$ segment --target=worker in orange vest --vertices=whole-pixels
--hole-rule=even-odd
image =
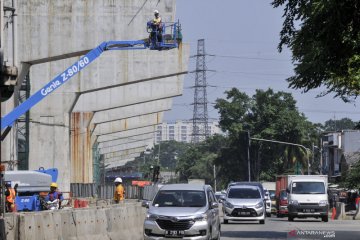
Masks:
[[[6,195],[6,211],[9,212],[15,212],[16,210],[15,197],[16,199],[17,194],[17,190],[18,184],[15,184],[14,188],[11,187],[11,182],[6,182],[5,187],[6,185],[5,197]]]
[[[356,210],[359,211],[360,211],[359,209],[360,207],[360,191],[359,189],[359,193],[358,193],[356,198],[355,201]]]
[[[119,203],[119,202],[124,200],[125,196],[124,197],[125,193],[125,192],[124,188],[122,184],[122,180],[120,177],[116,178],[114,182],[116,187],[115,188],[114,195],[114,199],[115,203]]]

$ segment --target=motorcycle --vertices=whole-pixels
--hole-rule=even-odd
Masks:
[[[55,210],[59,209],[59,199],[56,199],[52,201],[48,201],[42,200],[42,206],[43,210]]]

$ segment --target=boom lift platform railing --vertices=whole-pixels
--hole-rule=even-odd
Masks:
[[[173,23],[163,23],[160,32],[158,29],[154,28],[149,29],[149,22],[148,25],[148,31],[150,34],[149,39],[133,41],[110,41],[101,43],[100,45],[90,51],[63,72],[49,82],[43,87],[1,119],[1,131],[5,128],[9,129],[18,118],[47,96],[53,92],[58,88],[100,56],[104,51],[115,50],[139,50],[148,48],[151,50],[169,50],[174,48],[178,48],[181,41],[181,28],[179,22]],[[161,36],[161,40],[159,43],[158,39],[159,33]]]

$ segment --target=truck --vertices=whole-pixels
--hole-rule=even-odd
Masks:
[[[276,213],[277,217],[281,217],[289,215],[288,214],[288,203],[287,194],[286,190],[288,186],[288,176],[286,175],[281,175],[276,177],[275,197],[276,201]]]
[[[188,184],[197,184],[204,185],[205,183],[205,179],[188,179]]]
[[[292,221],[296,218],[306,218],[310,217],[321,218],[323,222],[328,222],[328,208],[329,210],[327,190],[328,186],[328,175],[288,175],[287,180],[288,186],[286,190],[288,194],[288,221]]]

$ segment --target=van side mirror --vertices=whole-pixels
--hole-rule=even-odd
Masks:
[[[212,202],[211,204],[211,208],[214,209],[218,208],[219,206],[217,202]]]
[[[143,206],[141,207],[149,208],[150,201],[146,200],[143,200],[141,205]]]

